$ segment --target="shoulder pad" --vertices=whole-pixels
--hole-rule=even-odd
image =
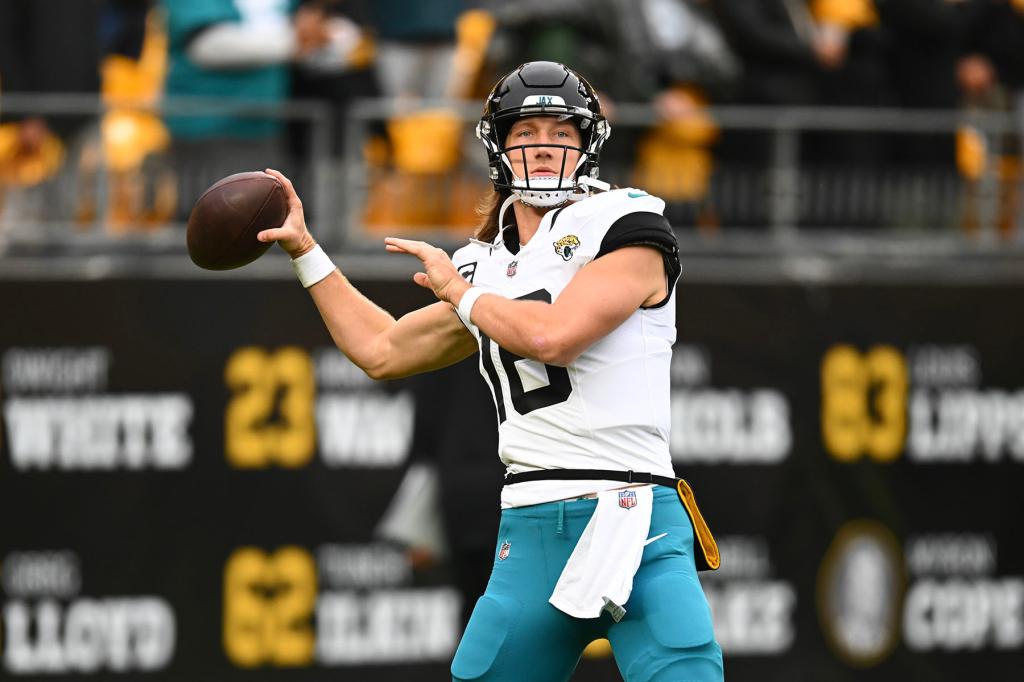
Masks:
[[[663,200],[638,189],[630,188],[622,188],[596,194],[580,201],[570,209],[574,219],[580,224],[585,224],[589,234],[601,237],[608,228],[624,215],[636,212],[663,214],[665,205]]]

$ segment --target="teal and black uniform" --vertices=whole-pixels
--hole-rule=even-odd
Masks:
[[[670,449],[671,356],[676,337],[675,286],[681,272],[677,243],[660,199],[636,188],[613,189],[596,179],[598,153],[611,132],[592,86],[566,66],[550,62],[531,62],[506,75],[489,94],[476,134],[487,150],[491,180],[509,208],[516,200],[545,211],[524,244],[517,226],[496,216],[488,231],[453,255],[452,264],[478,291],[512,300],[542,301],[558,306],[583,271],[624,248],[649,248],[662,255],[666,294],[649,300],[563,365],[522,357],[501,346],[460,302],[459,317],[479,343],[481,374],[493,393],[497,414],[500,458],[507,471],[501,498],[502,512],[491,577],[470,619],[451,666],[453,680],[561,682],[569,679],[585,647],[595,639],[607,637],[625,682],[722,681],[723,657],[714,635],[710,609],[697,576],[698,566],[718,567],[717,549],[687,484],[675,478]],[[515,120],[536,116],[557,117],[551,128],[572,119],[579,135],[565,134],[560,144],[512,135]],[[516,176],[532,157],[537,167],[532,176]],[[627,283],[629,274],[605,271]]]
[[[598,501],[591,499],[535,505],[503,510],[491,578],[473,613],[451,667],[453,680],[485,680],[489,682],[560,682],[569,679],[585,647],[595,639],[608,638],[618,666],[626,681],[677,682],[688,680],[710,682],[723,679],[722,653],[714,638],[710,610],[697,577],[694,556],[694,538],[691,523],[674,489],[656,486],[649,537],[664,535],[646,546],[622,620],[616,624],[607,612],[597,619],[572,618],[547,602]]]
[[[235,69],[213,70],[198,66],[187,55],[188,42],[205,28],[216,24],[289,17],[296,4],[296,0],[268,0],[257,2],[250,0],[163,0],[166,15],[169,41],[169,66],[166,84],[167,97],[183,96],[247,102],[277,103],[287,99],[289,92],[289,65],[281,64]],[[274,120],[213,114],[190,116],[167,116],[167,125],[176,138],[195,139],[219,137],[249,138],[275,135],[281,131],[281,123]]]

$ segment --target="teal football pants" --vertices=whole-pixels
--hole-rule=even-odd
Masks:
[[[594,619],[573,618],[547,603],[564,566],[597,505],[595,500],[557,502],[503,510],[492,573],[484,595],[478,600],[450,668],[454,680],[480,680],[490,682],[561,682],[570,678],[586,645],[605,636],[611,643],[617,665],[626,682],[656,682],[715,681],[723,679],[722,653],[714,638],[709,607],[697,577],[693,556],[694,542],[691,523],[674,489],[656,486],[649,538],[666,535],[646,545],[623,620],[615,624],[607,612]]]

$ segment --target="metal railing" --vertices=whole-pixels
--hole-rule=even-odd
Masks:
[[[766,151],[760,163],[722,158],[720,152],[726,145],[693,143],[690,148],[707,150],[716,168],[708,176],[705,195],[677,203],[708,207],[718,211],[723,232],[741,226],[778,240],[797,239],[799,228],[856,230],[871,227],[895,229],[919,227],[941,228],[960,227],[965,192],[970,192],[977,216],[972,221],[983,232],[993,232],[1000,197],[995,164],[991,158],[979,177],[969,180],[959,174],[952,155],[955,134],[967,127],[986,150],[998,149],[1003,138],[1019,133],[1012,115],[1001,112],[923,111],[871,108],[839,108],[715,107],[696,114],[726,137],[740,133],[758,133]],[[373,175],[360,151],[371,130],[397,117],[408,117],[416,113],[387,100],[360,100],[348,111],[344,192],[350,238],[358,241],[364,233],[361,210],[371,192]],[[951,149],[947,164],[889,164],[883,148],[874,163],[848,164],[842,159],[807,162],[802,153],[807,138],[816,134],[846,139],[846,147],[866,139],[881,147],[886,142],[946,136]],[[439,101],[422,103],[418,111],[440,110],[459,118],[465,126],[461,141],[466,157],[479,157],[476,162],[466,161],[452,172],[482,173],[483,150],[471,139],[471,127],[480,114],[476,103],[456,106]],[[659,123],[649,105],[619,104],[615,110],[612,139],[606,147],[606,158],[620,137],[632,137],[632,143]],[[602,166],[602,178],[625,186],[635,175],[635,168],[606,161]],[[434,224],[423,229],[428,234],[444,227]],[[669,198],[669,217],[673,218],[673,200]]]
[[[676,164],[662,165],[658,179],[669,188],[667,214],[677,226],[684,252],[707,261],[766,255],[816,257],[816,264],[794,266],[803,273],[820,272],[822,259],[884,257],[899,263],[916,254],[935,258],[1021,252],[1023,207],[1007,209],[1008,197],[1023,204],[1019,179],[1000,177],[992,152],[1020,131],[1010,113],[872,109],[714,107],[697,113],[700,123],[715,129],[712,137],[680,144],[711,159],[699,192],[671,197],[675,174],[688,183]],[[148,105],[108,104],[88,95],[0,95],[0,109],[7,114],[99,120],[113,108],[134,109],[159,117],[222,114],[297,124],[305,129],[303,147],[294,151],[290,166],[318,239],[331,251],[366,258],[378,252],[381,233],[417,234],[451,247],[463,241],[471,228],[473,203],[488,188],[484,153],[471,134],[480,111],[478,102],[424,101],[415,105],[389,100],[358,100],[342,113],[321,102],[235,103],[205,99],[170,99]],[[112,173],[100,146],[92,192],[98,210],[86,217],[70,215],[0,230],[8,245],[0,263],[20,255],[44,258],[62,254],[179,256],[183,251],[183,216],[175,215],[160,225],[129,226],[115,235],[111,229]],[[817,144],[815,134],[886,142],[951,137],[967,125],[989,158],[972,178],[963,177],[952,162],[928,166],[889,164],[884,153],[872,162],[854,164],[821,156],[808,162],[807,144]],[[637,160],[631,157],[658,123],[649,105],[617,104],[613,121],[614,133],[603,158],[602,177],[623,186],[637,179]],[[401,150],[379,143],[396,133],[400,121],[410,121],[415,145],[454,148],[453,156],[433,170],[404,169],[394,160]],[[187,206],[198,192],[225,174],[242,170],[228,157],[221,165],[175,179],[181,202]],[[729,157],[729,138],[753,133],[765,152],[756,160]],[[438,111],[447,122],[440,140],[429,130],[417,130],[417,115]],[[420,215],[414,223],[402,223],[399,209],[423,207],[446,209]],[[343,156],[333,154],[332,130],[342,130]],[[446,220],[457,207],[462,223]]]
[[[239,167],[237,160],[228,157],[201,167],[191,167],[186,175],[172,167],[176,140],[170,137],[168,143],[123,169],[108,156],[110,138],[121,134],[115,127],[124,123],[105,118],[116,112],[148,115],[160,127],[165,117],[192,118],[210,116],[229,116],[237,119],[273,122],[282,126],[297,125],[303,129],[304,145],[297,153],[288,153],[283,135],[276,138],[281,153],[274,155],[274,162],[302,181],[304,200],[311,214],[328,215],[337,213],[332,189],[326,184],[331,175],[331,107],[319,101],[292,101],[276,103],[181,97],[157,102],[104,101],[94,96],[79,94],[12,94],[0,94],[0,111],[12,117],[40,116],[61,128],[76,128],[75,138],[66,140],[62,167],[41,182],[28,185],[0,181],[0,251],[45,249],[74,250],[91,253],[107,250],[147,253],[160,253],[183,248],[183,230],[188,208],[204,189],[228,173],[260,169]],[[154,225],[150,216],[133,223],[131,216],[117,218],[112,214],[117,205],[115,182],[152,182],[147,165],[152,160],[173,176],[176,209]],[[33,191],[40,195],[44,210],[42,217],[11,215],[10,201]],[[94,210],[81,211],[81,201],[87,201]]]

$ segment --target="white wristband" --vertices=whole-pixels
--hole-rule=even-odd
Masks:
[[[472,309],[479,297],[489,292],[483,287],[473,286],[465,291],[457,307],[459,314],[463,321],[467,326],[471,324],[471,313]]]
[[[296,274],[304,288],[308,288],[319,282],[335,271],[336,267],[320,246],[316,245],[312,250],[291,261]]]

